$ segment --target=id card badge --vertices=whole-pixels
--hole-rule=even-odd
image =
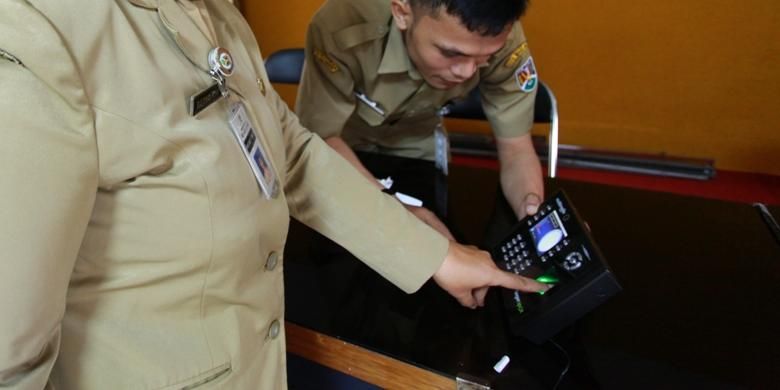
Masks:
[[[229,125],[241,148],[243,153],[249,164],[264,195],[268,199],[275,198],[278,194],[278,183],[275,172],[269,161],[267,152],[263,148],[257,137],[256,132],[253,128],[248,118],[244,105],[239,102],[231,104],[229,111]]]
[[[446,177],[448,174],[449,148],[449,139],[446,130],[441,122],[436,126],[434,134],[435,138],[435,165]]]

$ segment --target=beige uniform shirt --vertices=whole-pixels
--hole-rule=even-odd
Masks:
[[[470,80],[450,90],[436,90],[427,84],[409,59],[402,35],[392,20],[389,1],[385,0],[328,0],[315,15],[308,29],[306,44],[306,61],[296,103],[296,111],[302,123],[325,138],[339,134],[355,149],[417,158],[434,159],[434,128],[439,122],[438,111],[445,103],[465,96],[474,86],[479,86],[484,110],[495,134],[501,137],[511,137],[527,133],[532,125],[537,76],[521,26],[516,23],[504,47],[489,60],[488,66],[480,69]],[[364,95],[370,103],[357,99],[356,92]]]
[[[44,1],[6,0],[0,2],[0,353],[0,388],[39,389],[48,385],[61,389],[179,389],[184,388],[285,389],[283,250],[291,215],[349,249],[373,268],[408,292],[417,289],[439,266],[447,250],[448,241],[406,212],[396,200],[379,192],[323,142],[300,125],[269,84],[255,38],[240,14],[224,0],[206,0],[205,6],[219,45],[231,52],[236,68],[229,80],[230,99],[221,99],[194,117],[188,115],[188,98],[214,83],[207,73],[207,55],[213,45],[180,3],[185,0]],[[265,199],[227,123],[228,104],[242,102],[283,190],[275,198]],[[365,224],[366,216],[383,220],[382,224]]]

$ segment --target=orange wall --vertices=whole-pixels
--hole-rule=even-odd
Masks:
[[[723,169],[780,174],[780,109],[776,108],[780,103],[780,2],[774,0],[708,1],[674,0],[643,1],[603,0],[587,2],[572,0],[534,0],[523,22],[540,74],[557,96],[561,121],[561,142],[601,149],[715,159],[717,167]],[[244,10],[265,55],[284,47],[303,47],[306,24],[322,0],[244,1]],[[289,100],[294,87],[281,91]]]

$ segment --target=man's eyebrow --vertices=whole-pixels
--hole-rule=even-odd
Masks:
[[[436,44],[436,47],[441,51],[460,56],[466,56],[468,55],[456,48],[444,46],[442,45]]]
[[[453,47],[444,46],[439,44],[435,44],[435,45],[440,51],[448,53],[459,56],[473,57],[477,57],[477,55],[471,55],[464,53],[458,49]],[[495,55],[499,50],[500,52],[500,48],[495,51],[486,55],[486,56],[490,56]]]

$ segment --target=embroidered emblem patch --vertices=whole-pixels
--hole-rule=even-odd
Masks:
[[[515,78],[518,86],[521,91],[528,93],[533,91],[536,87],[538,83],[538,77],[532,57],[528,57],[528,58],[515,72]]]
[[[316,47],[313,52],[315,59],[323,65],[332,73],[338,72],[340,68],[336,62],[329,57],[326,53]]]
[[[528,44],[525,42],[519,46],[510,54],[505,62],[504,66],[510,68],[515,67],[520,61],[524,54],[528,53]]]

